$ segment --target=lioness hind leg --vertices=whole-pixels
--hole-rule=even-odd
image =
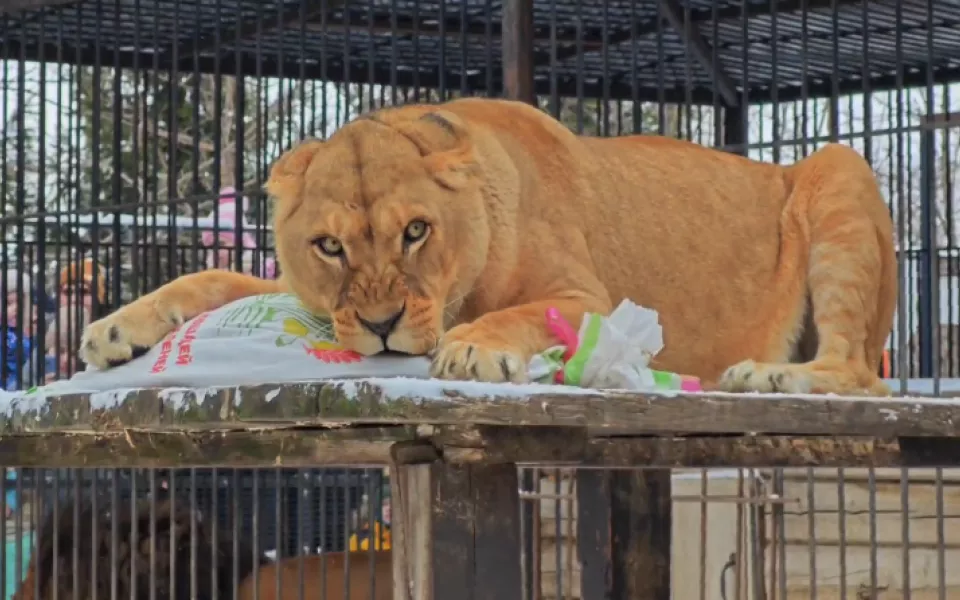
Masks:
[[[800,364],[784,364],[744,361],[728,369],[721,378],[719,387],[727,391],[751,391],[793,393],[833,393],[849,395],[889,395],[890,391],[877,374],[884,342],[892,322],[897,293],[896,264],[891,221],[868,164],[850,149],[840,146],[829,146],[796,166],[793,192],[785,210],[794,210],[809,226],[809,256],[807,287],[817,339],[816,354]]]
[[[222,270],[211,270],[182,276],[91,324],[85,329],[81,339],[79,355],[84,362],[101,369],[117,366],[140,356],[189,319],[243,297],[280,291],[280,282]]]

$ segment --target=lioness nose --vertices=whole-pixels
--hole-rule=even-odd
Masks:
[[[387,319],[377,322],[372,322],[358,316],[359,321],[363,326],[376,335],[382,338],[388,337],[402,317],[406,308],[404,307],[396,313]]]

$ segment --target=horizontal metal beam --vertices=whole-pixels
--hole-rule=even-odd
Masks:
[[[46,8],[63,6],[77,3],[81,0],[0,0],[0,14],[11,13],[19,11],[38,11]]]
[[[273,56],[259,59],[255,55],[228,53],[222,58],[202,56],[195,67],[199,73],[211,73],[260,75],[264,77],[285,77],[334,82],[389,85],[438,89],[441,79],[435,64],[418,72],[394,69],[390,60],[370,68],[365,61],[354,59],[349,70],[345,68],[340,56],[329,57],[325,64],[313,64],[302,66],[293,59],[280,65]],[[60,48],[53,44],[22,43],[19,39],[11,39],[0,45],[0,58],[18,60],[22,48],[27,60],[63,61],[70,64],[116,66],[121,68],[162,69],[171,69],[171,57],[145,52],[121,52],[118,60],[114,62],[112,50],[102,51],[98,64],[97,54],[92,47],[65,46]],[[709,86],[688,87],[681,81],[662,90],[653,85],[635,87],[631,81],[620,76],[613,76],[609,82],[601,78],[582,83],[583,97],[675,103],[691,102],[696,105],[713,105],[717,99],[716,90]],[[819,80],[804,87],[797,85],[779,88],[776,99],[781,102],[846,94],[894,90],[901,84],[896,73],[872,78],[867,84],[860,80],[844,80],[835,87],[832,81]],[[463,78],[457,71],[448,71],[444,78],[447,89],[464,89],[469,92],[498,93],[502,86],[498,65],[492,64],[492,90],[486,90],[486,71]],[[556,90],[561,97],[576,97],[580,89],[576,77],[557,77]],[[960,81],[960,67],[935,69],[933,84],[946,84]],[[901,80],[904,87],[922,87],[928,84],[925,70],[906,70]],[[748,89],[747,103],[772,101],[771,89]],[[538,96],[549,96],[554,89],[549,78],[536,78],[535,84]]]
[[[304,16],[311,17],[323,11],[330,12],[342,6],[345,0],[305,0],[280,12],[264,13],[255,17],[240,20],[225,29],[219,29],[219,24],[213,33],[200,37],[199,30],[191,41],[176,48],[180,68],[187,68],[197,55],[214,53],[219,55],[225,52],[223,48],[272,29],[294,22]],[[167,51],[172,53],[175,49],[171,48]]]

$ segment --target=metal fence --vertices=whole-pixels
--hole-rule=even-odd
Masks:
[[[2,483],[4,519],[0,524],[0,536],[5,539],[0,587],[6,598],[92,598],[121,597],[200,598],[232,597],[240,585],[262,585],[258,580],[246,581],[259,567],[272,562],[299,566],[298,574],[275,571],[286,588],[282,597],[314,597],[325,580],[326,559],[352,549],[359,563],[365,558],[363,550],[389,550],[389,492],[381,469],[358,470],[328,469],[193,469],[6,469]],[[389,592],[392,583],[370,574],[365,577]],[[335,565],[331,564],[330,585],[344,587],[344,581],[337,581]],[[355,590],[352,596],[328,594],[333,597],[380,598]]]
[[[79,370],[74,351],[82,325],[181,274],[217,265],[276,276],[269,204],[259,191],[268,167],[281,151],[306,136],[325,137],[350,118],[381,106],[475,95],[521,97],[535,102],[577,132],[606,136],[640,132],[680,137],[772,162],[789,163],[834,140],[853,145],[870,160],[897,225],[901,292],[897,319],[889,341],[892,377],[960,377],[960,251],[955,173],[960,154],[960,48],[954,4],[941,1],[610,0],[537,0],[533,2],[481,0],[163,0],[15,0],[0,2],[0,271],[0,326],[8,334],[0,367],[5,389],[23,389]],[[840,482],[825,506],[867,520],[868,537],[844,542],[847,517],[839,517],[840,534],[824,545],[818,537],[822,486],[789,487],[787,474],[740,474],[736,486],[701,504],[716,482],[684,484],[677,511],[698,507],[674,537],[685,567],[674,584],[695,585],[700,598],[881,597],[885,593],[950,596],[942,567],[950,542],[945,536],[944,474],[937,472],[933,492],[915,492],[925,484],[900,483],[899,511],[936,498],[917,518],[936,533],[913,543],[906,518],[878,508],[878,475],[868,477],[867,499],[844,509],[853,494]],[[244,473],[225,470],[102,474],[85,478],[24,471],[2,484],[18,506],[3,528],[23,534],[60,510],[52,490],[110,490],[98,502],[133,502],[164,486],[206,498],[211,537],[239,526],[259,554],[271,550],[290,557],[299,547],[344,549],[352,515],[377,504],[379,484],[371,472],[349,471],[332,478],[320,471]],[[537,509],[528,508],[527,597],[576,597],[575,551],[561,551],[572,524],[551,517],[573,502],[569,483],[527,470],[525,493],[544,497]],[[20,567],[6,567],[2,588],[10,590]],[[90,515],[91,532],[102,525],[97,509]],[[314,508],[345,502],[336,514]],[[192,552],[170,554],[172,566]],[[154,589],[157,579],[146,579],[140,589]],[[74,551],[77,561],[99,556]]]
[[[390,551],[390,499],[379,468],[346,473],[327,469],[207,469],[139,469],[8,469],[0,487],[5,518],[0,524],[0,535],[5,541],[0,582],[5,598],[203,598],[252,597],[256,587],[260,598],[388,598],[392,585]],[[951,598],[960,588],[960,582],[950,569],[958,549],[955,528],[958,477],[956,469],[677,469],[672,481],[672,597],[693,600],[791,600],[803,598]],[[582,599],[574,470],[541,468],[525,470],[528,485],[521,492],[524,508],[524,600]]]
[[[677,469],[672,474],[672,540],[671,588],[672,598],[722,600],[788,600],[818,598],[882,599],[887,598],[952,598],[960,588],[960,584],[948,567],[959,548],[955,534],[957,469],[898,469],[810,468],[806,469]],[[580,560],[578,556],[576,470],[538,469],[535,478],[529,479],[520,497],[530,504],[533,555],[526,567],[530,578],[524,599],[582,599]]]

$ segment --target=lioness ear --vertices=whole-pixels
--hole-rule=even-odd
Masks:
[[[470,133],[458,116],[442,111],[430,112],[415,120],[397,123],[394,127],[416,144],[423,157],[428,170],[440,184],[453,190],[462,189],[479,172]]]
[[[304,181],[304,175],[317,152],[322,147],[323,142],[319,140],[307,140],[298,144],[283,154],[271,167],[269,176],[265,186],[267,192],[281,203],[289,204],[300,197]],[[287,212],[294,207],[290,206],[280,212]]]

